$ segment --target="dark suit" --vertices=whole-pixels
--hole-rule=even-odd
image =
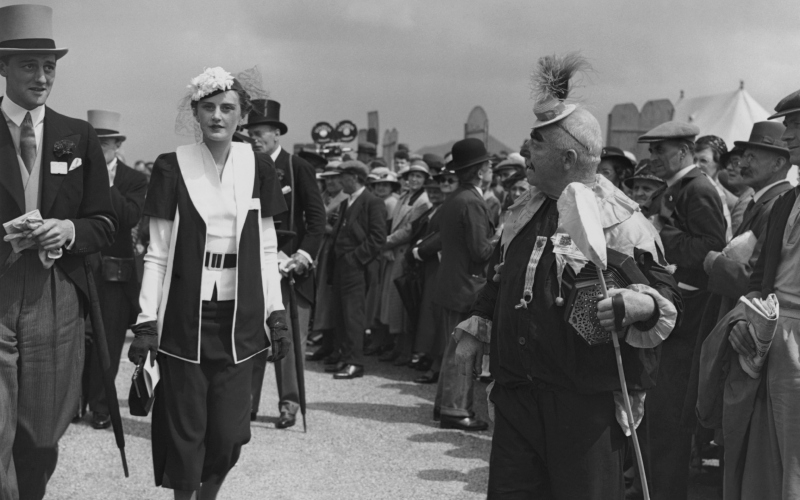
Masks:
[[[678,267],[673,276],[678,283],[685,306],[680,323],[662,344],[657,385],[648,392],[645,415],[648,421],[645,427],[649,432],[649,446],[651,491],[654,499],[686,498],[688,485],[688,462],[690,457],[691,433],[694,429],[682,425],[682,408],[688,389],[692,361],[702,317],[710,295],[707,290],[708,278],[703,269],[703,262],[709,251],[721,251],[725,244],[726,225],[720,198],[713,184],[696,166],[656,198],[652,203],[664,224],[660,234],[664,246],[666,261]],[[698,290],[688,290],[691,286]]]
[[[289,230],[297,232],[295,237],[279,235],[279,250],[290,256],[300,250],[305,251],[313,260],[319,251],[324,236],[326,219],[325,210],[316,180],[314,168],[306,161],[298,156],[290,154],[282,148],[275,162],[276,169],[283,189],[289,191],[285,193],[285,201],[294,213],[294,227],[290,227],[290,213],[287,211],[274,217],[276,230]],[[294,349],[291,349],[283,359],[275,363],[280,409],[287,409],[294,414],[299,407],[299,393]],[[304,276],[295,276],[300,339],[303,346],[306,342],[311,311],[315,296],[315,275],[310,269]],[[267,360],[267,352],[258,355],[255,359],[251,390],[252,405],[251,412],[258,412]],[[288,281],[284,278],[281,282],[282,296],[285,309],[290,312]],[[304,365],[304,358],[298,361]]]
[[[466,319],[474,301],[486,281],[486,265],[493,251],[493,246],[490,240],[493,232],[488,207],[474,186],[461,185],[448,198],[441,207],[438,222],[441,238],[441,260],[433,293],[437,323],[448,339],[444,353],[442,367],[438,383],[435,407],[441,411],[441,415],[460,418],[473,416],[473,380],[471,374],[462,375],[462,369],[455,361],[455,342],[450,334],[458,323]]]
[[[423,288],[418,321],[416,325],[416,334],[414,346],[414,353],[424,353],[434,359],[436,363],[434,367],[435,371],[440,369],[442,353],[446,344],[446,336],[436,324],[434,312],[433,295],[440,263],[438,253],[441,249],[441,240],[438,222],[441,206],[434,206],[412,223],[412,232],[411,243],[406,254],[406,261],[411,265],[422,267]],[[417,251],[417,255],[422,261],[417,260],[412,253],[415,247]]]
[[[333,234],[333,294],[335,298],[336,329],[338,341],[342,352],[341,361],[348,364],[363,365],[363,337],[367,326],[366,309],[366,292],[370,267],[386,240],[386,225],[387,213],[384,201],[365,189],[351,205],[346,200],[340,207],[338,222]]]
[[[126,332],[129,326],[134,324],[139,311],[138,303],[139,289],[138,278],[135,271],[133,244],[131,230],[138,224],[144,205],[148,181],[144,174],[133,169],[118,160],[113,185],[110,189],[111,201],[118,220],[118,225],[113,244],[101,252],[102,257],[110,257],[115,259],[106,263],[98,255],[97,260],[99,265],[95,272],[100,299],[111,364],[111,372],[115,377],[118,370]],[[102,380],[102,373],[97,351],[93,348],[91,353],[87,353],[87,368],[88,388],[87,399],[91,411],[104,414],[108,412]],[[121,273],[110,281],[103,275],[111,272],[111,268],[131,271]]]
[[[777,270],[780,263],[783,244],[784,233],[790,214],[800,192],[799,186],[781,195],[775,202],[767,223],[764,249],[761,253],[751,276],[747,292],[760,292],[760,297],[766,297],[775,291],[775,283]]]
[[[105,162],[95,131],[86,122],[63,116],[46,107],[44,119],[40,170],[41,185],[38,205],[43,218],[68,219],[75,224],[75,244],[48,270],[43,267],[35,250],[14,254],[9,243],[0,240],[0,493],[18,490],[21,499],[43,498],[46,485],[56,466],[58,442],[77,411],[83,362],[84,313],[87,294],[87,281],[84,266],[84,257],[111,244],[117,221],[111,202]],[[24,214],[25,209],[24,192],[17,153],[5,120],[0,120],[0,224]],[[70,165],[79,157],[83,164],[63,175],[53,173],[50,163],[60,160]],[[75,145],[72,152],[55,157],[54,144],[65,139]]]

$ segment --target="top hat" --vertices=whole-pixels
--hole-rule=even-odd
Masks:
[[[455,143],[452,148],[452,160],[447,167],[449,170],[458,171],[490,160],[491,156],[488,153],[484,144],[480,139],[474,138],[466,138]]]
[[[790,157],[790,152],[787,146],[787,142],[781,139],[786,127],[778,122],[763,121],[754,124],[748,141],[734,141],[736,147],[744,149],[753,147],[763,149],[777,153],[783,156],[788,160]]]
[[[12,5],[0,8],[0,57],[5,56],[24,54],[54,54],[56,59],[60,59],[68,52],[68,48],[56,48],[52,33],[52,8],[40,5]]]
[[[800,90],[799,90],[785,97],[776,105],[775,110],[777,112],[767,118],[770,120],[790,114],[800,112]]]
[[[89,123],[95,130],[99,138],[116,138],[124,141],[126,137],[120,133],[121,114],[117,112],[104,110],[89,110],[87,114]]]
[[[285,135],[288,131],[288,127],[280,121],[280,105],[277,101],[265,99],[256,99],[251,101],[252,105],[252,109],[248,115],[248,123],[243,127],[248,128],[254,125],[266,124],[276,126],[280,131],[281,135]]]

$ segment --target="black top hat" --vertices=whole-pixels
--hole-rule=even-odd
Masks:
[[[748,141],[734,141],[736,147],[744,149],[752,147],[768,150],[782,155],[788,160],[791,155],[786,142],[781,139],[786,127],[777,122],[763,121],[754,124]]]
[[[276,101],[264,99],[256,99],[251,101],[252,105],[252,109],[248,115],[248,123],[243,127],[248,128],[253,125],[266,124],[276,126],[280,131],[281,135],[285,135],[288,131],[288,127],[280,121],[280,104]]]
[[[456,142],[452,148],[452,160],[447,167],[449,170],[458,171],[490,160],[491,156],[489,155],[483,142],[476,138],[468,138]]]

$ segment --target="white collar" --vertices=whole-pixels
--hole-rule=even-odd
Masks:
[[[279,144],[276,149],[270,155],[270,156],[274,163],[275,162],[276,162],[278,156],[282,150],[281,146]]]
[[[482,199],[483,197],[483,191],[480,186],[477,186],[473,184],[474,185],[471,185],[477,192],[481,197]]]
[[[694,164],[684,168],[679,171],[666,181],[667,186],[670,187],[676,183],[686,175],[693,169],[696,167]]]
[[[766,186],[756,192],[753,196],[753,203],[757,203],[762,196],[771,188],[777,185],[789,181],[786,179],[782,179]]]
[[[13,123],[19,127],[20,127],[27,113],[30,112],[34,128],[43,121],[45,112],[45,106],[43,105],[37,107],[32,110],[28,110],[23,108],[17,104],[7,96],[4,96],[0,104],[0,108]]]
[[[114,157],[114,158],[111,162],[107,164],[107,167],[108,171],[112,171],[112,170],[116,169],[118,161],[117,157]]]
[[[367,186],[363,186],[349,196],[349,206],[353,206],[352,205],[356,200],[364,191],[366,187]]]

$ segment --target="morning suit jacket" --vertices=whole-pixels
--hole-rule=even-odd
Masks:
[[[85,121],[64,116],[47,107],[44,116],[41,164],[41,186],[39,200],[40,212],[44,219],[52,218],[72,221],[75,228],[75,240],[71,250],[64,250],[64,255],[54,262],[88,298],[88,290],[83,256],[97,252],[112,243],[117,222],[109,193],[109,182],[105,160],[95,130]],[[25,214],[24,191],[17,154],[11,135],[5,120],[0,120],[0,225]],[[80,159],[81,165],[63,175],[53,174],[50,163],[58,161],[73,165],[74,159]],[[12,248],[10,243],[0,240],[0,277],[4,273]],[[66,151],[57,157],[53,146],[59,141],[66,141]]]
[[[741,235],[748,231],[752,231],[757,240],[752,256],[747,263],[740,263],[723,255],[719,255],[714,262],[709,277],[708,289],[712,292],[735,300],[748,293],[748,286],[751,273],[760,256],[766,237],[766,229],[769,216],[776,201],[781,195],[792,189],[791,183],[785,181],[771,187],[746,211],[734,237]]]
[[[799,186],[781,195],[775,202],[768,220],[764,246],[751,276],[749,286],[749,292],[760,292],[762,298],[774,292],[775,286],[775,279],[778,267],[780,263],[783,246],[784,233],[790,214],[800,192]]]
[[[325,209],[316,179],[315,170],[307,161],[296,155],[292,155],[282,148],[275,161],[275,167],[281,182],[287,207],[294,211],[294,228],[289,227],[290,213],[287,211],[274,218],[276,230],[292,230],[298,234],[293,238],[279,235],[279,250],[284,252],[287,256],[291,256],[299,249],[305,251],[313,260],[319,252],[324,237],[326,220]],[[302,276],[296,276],[296,292],[313,305],[315,297],[313,273],[309,272]],[[293,182],[290,173],[290,157],[294,186],[292,191],[287,191]]]
[[[660,194],[653,204],[664,223],[660,236],[664,246],[666,262],[677,267],[674,276],[677,282],[705,290],[709,279],[703,269],[703,262],[709,251],[721,251],[725,245],[726,223],[724,218],[721,199],[712,182],[696,166],[682,178]]]
[[[386,226],[387,212],[384,201],[365,189],[350,207],[347,200],[340,205],[339,220],[334,235],[334,253],[337,259],[352,253],[357,262],[365,266],[375,258],[386,241]]]
[[[474,186],[461,184],[442,205],[438,218],[442,247],[442,256],[434,296],[434,303],[455,312],[468,313],[478,293],[486,281],[486,265],[493,251],[493,246],[490,240],[493,232],[487,207],[483,199]]]

